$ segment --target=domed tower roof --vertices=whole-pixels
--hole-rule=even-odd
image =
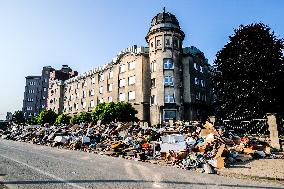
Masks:
[[[168,12],[161,12],[163,13],[159,13],[152,19],[151,23],[151,27],[152,27],[159,24],[168,23],[172,25],[173,27],[177,27],[180,28],[179,23],[175,16],[175,15],[172,14]]]
[[[181,29],[178,21],[176,17],[172,13],[168,12],[165,11],[165,7],[163,11],[164,12],[159,13],[152,19],[150,28],[148,33],[146,37],[146,39],[151,34],[157,31],[175,30],[175,31],[179,32],[182,36],[184,39],[184,33]]]

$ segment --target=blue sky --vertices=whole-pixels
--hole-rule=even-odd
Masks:
[[[284,1],[280,0],[214,0],[145,0],[141,1],[129,0],[46,0],[0,0],[0,86],[1,90],[0,97],[0,119],[9,111],[14,111],[22,108],[22,103],[26,75],[39,75],[43,66],[49,65],[59,69],[62,64],[67,64],[80,73],[108,62],[120,51],[134,44],[146,46],[145,36],[149,28],[151,19],[166,6],[166,10],[176,15],[185,34],[184,46],[195,46],[204,52],[210,63],[214,60],[215,54],[227,43],[229,35],[233,34],[233,29],[242,24],[248,24],[254,22],[263,22],[271,27],[279,37],[284,38]]]

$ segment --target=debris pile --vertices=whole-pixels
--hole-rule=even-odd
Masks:
[[[111,156],[121,157],[138,161],[144,161],[159,164],[171,165],[185,169],[189,169],[207,173],[215,173],[216,168],[219,169],[224,168],[226,164],[233,163],[239,161],[246,161],[255,158],[276,158],[270,153],[270,148],[267,142],[258,140],[254,138],[242,137],[227,131],[223,127],[216,128],[208,121],[203,125],[198,122],[183,122],[179,121],[174,123],[149,127],[147,123],[136,123],[88,124],[84,124],[69,126],[42,126],[38,125],[34,126],[14,126],[5,131],[0,131],[0,135],[2,139],[29,142],[40,145],[45,145],[74,150],[79,150]]]

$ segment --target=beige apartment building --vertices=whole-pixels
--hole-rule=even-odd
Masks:
[[[66,113],[72,115],[82,112],[82,111],[91,112],[97,104],[104,102],[114,102],[123,101],[131,103],[138,112],[137,117],[141,120],[147,121],[154,125],[170,119],[177,120],[199,120],[203,118],[207,115],[211,98],[211,92],[209,82],[209,64],[203,53],[195,47],[184,47],[182,46],[185,35],[181,29],[178,21],[173,14],[165,11],[156,15],[152,20],[149,31],[145,39],[150,47],[139,47],[135,45],[122,51],[109,63],[64,81],[58,80],[51,81],[48,92],[48,109],[52,109],[58,113]]]

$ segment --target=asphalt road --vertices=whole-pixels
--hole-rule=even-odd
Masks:
[[[6,186],[10,188],[32,188],[36,189],[45,188],[51,189],[64,188],[74,188],[78,189],[89,188],[97,188],[101,189],[108,188],[121,188],[125,189],[132,188],[214,188],[236,188],[246,189],[248,188],[259,189],[267,188],[272,189],[281,188],[281,186],[276,184],[256,182],[245,180],[232,179],[215,175],[202,174],[191,171],[183,170],[172,167],[160,166],[148,163],[137,162],[130,160],[99,155],[77,151],[73,151],[29,144],[4,140],[0,140],[0,181]]]

